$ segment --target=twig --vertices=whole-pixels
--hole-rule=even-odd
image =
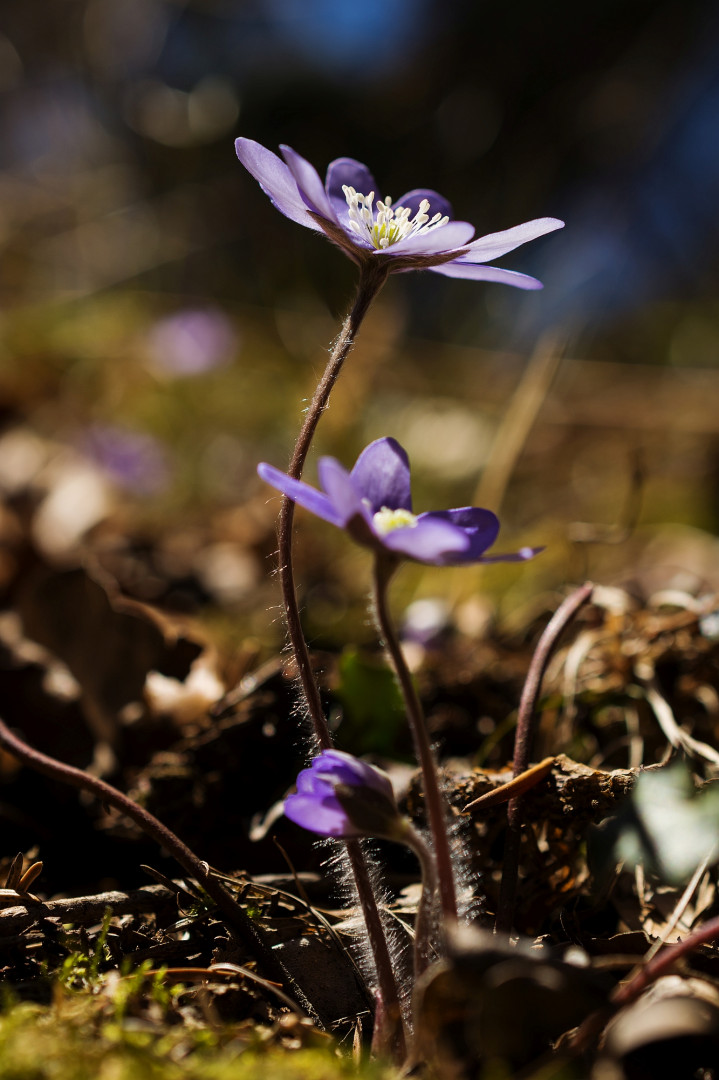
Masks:
[[[551,771],[557,761],[556,757],[548,757],[507,782],[486,792],[463,807],[462,813],[466,813],[472,810],[483,811],[508,802],[530,790],[545,778]]]
[[[73,923],[79,925],[91,925],[101,920],[109,907],[113,916],[132,914],[153,913],[175,905],[175,894],[161,886],[154,885],[127,892],[113,891],[79,898],[66,898],[16,906],[0,911],[0,936],[3,937],[20,933],[46,918],[58,919],[63,923]]]
[[[643,961],[644,965],[648,964],[667,942],[668,938],[673,932],[682,918],[705,872],[716,857],[716,844],[711,852],[700,862],[682,894],[660,936],[649,949]]]

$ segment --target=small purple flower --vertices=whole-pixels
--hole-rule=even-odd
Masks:
[[[162,373],[181,377],[197,375],[227,364],[231,357],[236,344],[234,331],[228,318],[220,311],[209,309],[186,309],[158,320],[147,337],[152,366]]]
[[[329,165],[324,186],[313,166],[288,146],[281,146],[284,161],[252,139],[238,138],[235,144],[238,158],[257,181],[279,211],[295,222],[324,233],[358,265],[370,259],[392,259],[392,272],[426,268],[446,276],[500,282],[531,290],[543,287],[534,277],[484,264],[530,241],[564,226],[562,220],[542,218],[473,240],[474,229],[471,223],[453,220],[450,202],[431,189],[414,189],[397,200],[376,198],[377,184],[366,166],[351,158],[338,158]]]
[[[81,442],[82,451],[120,487],[139,495],[147,497],[159,494],[167,489],[170,479],[170,472],[165,451],[161,444],[149,433],[134,431],[114,425],[95,423],[84,432]]]
[[[347,472],[338,461],[328,456],[319,460],[318,471],[323,491],[319,491],[265,463],[258,465],[258,473],[263,479],[291,499],[325,520],[348,531],[357,542],[379,553],[435,565],[523,561],[533,557],[542,548],[522,548],[517,553],[485,556],[484,552],[494,543],[499,531],[499,521],[495,514],[486,509],[470,507],[416,514],[412,512],[409,462],[406,452],[393,438],[377,439],[363,450],[351,472]]]
[[[286,798],[284,805],[285,814],[290,820],[308,830],[327,837],[347,839],[362,836],[379,836],[390,837],[398,834],[401,820],[395,801],[391,783],[385,772],[342,751],[330,749],[324,751],[312,761],[311,767],[298,774],[296,792]]]

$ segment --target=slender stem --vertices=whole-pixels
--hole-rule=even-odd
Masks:
[[[543,677],[553,651],[561,634],[582,607],[590,600],[593,590],[592,583],[585,583],[566,598],[554,614],[541,636],[532,658],[520,701],[514,747],[513,774],[515,778],[529,769],[534,731],[534,721],[537,701]],[[508,933],[513,923],[518,879],[522,819],[520,794],[509,801],[507,815],[508,824],[498,910],[494,931]]]
[[[380,554],[375,558],[374,573],[374,596],[379,629],[396,674],[403,697],[412,735],[415,752],[422,774],[429,826],[433,844],[441,906],[446,919],[457,920],[457,907],[451,853],[448,835],[445,802],[441,792],[422,707],[389,614],[387,599],[387,585],[398,564]]]
[[[115,808],[135,823],[173,857],[186,873],[195,879],[215,902],[229,928],[233,931],[251,955],[257,959],[267,977],[285,984],[288,980],[288,975],[262,937],[258,929],[243,909],[211,873],[209,865],[198,858],[172,831],[145,809],[106,782],[75,767],[58,761],[32,748],[16,735],[0,719],[0,746],[31,768],[51,778],[88,792]]]
[[[288,471],[293,478],[300,479],[318,422],[329,401],[329,397],[371,303],[387,280],[389,265],[378,260],[368,260],[361,265],[356,297],[342,327],[306,415],[295,445]],[[405,1054],[405,1031],[398,990],[383,924],[372,885],[367,857],[358,841],[349,841],[346,848],[366,927],[382,1002],[381,1014],[388,1031],[387,1043],[399,1062]],[[293,561],[293,536],[294,502],[284,498],[278,524],[278,553],[281,584],[289,637],[316,742],[323,751],[333,745],[321,700],[319,688],[312,669],[308,646],[303,632],[295,584]]]
[[[306,415],[291,458],[288,474],[295,479],[300,479],[316,428],[322,413],[327,407],[330,395],[370,305],[384,284],[388,275],[387,264],[376,260],[367,260],[361,267],[357,291],[354,303],[344,322]],[[300,680],[317,742],[321,749],[329,749],[332,743],[317,684],[312,670],[308,647],[303,633],[296,591],[292,554],[292,537],[294,514],[294,502],[284,497],[278,524],[278,546],[279,568],[284,604],[291,646],[296,660]]]

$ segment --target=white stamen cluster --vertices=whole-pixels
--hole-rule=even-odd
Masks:
[[[373,522],[377,532],[381,535],[385,535],[390,532],[400,528],[414,528],[417,524],[417,517],[409,511],[401,508],[395,509],[391,509],[387,507],[380,507],[382,508],[373,515]]]
[[[349,210],[349,223],[352,230],[359,235],[369,240],[376,249],[383,250],[408,237],[427,233],[448,223],[449,217],[436,213],[430,220],[429,213],[430,203],[427,199],[422,200],[414,217],[410,219],[411,209],[400,206],[393,208],[391,197],[387,196],[384,201],[380,200],[373,206],[375,192],[370,192],[368,196],[358,192],[352,187],[344,185],[343,190]]]

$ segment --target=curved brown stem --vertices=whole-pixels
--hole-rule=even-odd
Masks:
[[[266,976],[282,983],[288,983],[288,975],[262,937],[258,929],[243,909],[211,873],[208,864],[199,859],[171,830],[150,813],[127,796],[106,782],[75,767],[61,762],[32,748],[15,734],[0,719],[0,746],[29,767],[49,777],[90,793],[118,810],[133,821],[149,836],[171,855],[187,874],[194,878],[215,902],[227,925],[242,943],[249,953],[256,958]]]
[[[614,989],[607,1006],[589,1015],[575,1033],[570,1043],[571,1050],[576,1053],[583,1053],[597,1039],[608,1022],[619,1009],[633,1004],[650,985],[671,970],[677,962],[690,954],[703,944],[708,944],[719,938],[719,917],[715,917],[698,927],[677,943],[665,945],[656,955],[625,982]]]
[[[591,598],[594,586],[590,583],[585,583],[566,598],[552,617],[541,636],[532,658],[520,701],[514,747],[513,776],[517,777],[529,769],[532,746],[536,705],[543,677],[551,655],[561,634],[578,612]],[[509,800],[507,813],[508,825],[505,847],[499,903],[495,927],[496,932],[509,932],[512,928],[517,889],[522,818],[521,813],[521,795]]]

